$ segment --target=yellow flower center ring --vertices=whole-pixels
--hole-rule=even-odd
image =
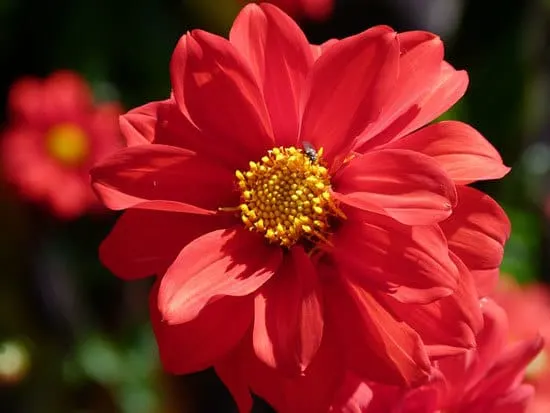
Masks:
[[[316,242],[320,240],[326,242],[330,216],[345,217],[335,204],[330,191],[330,178],[327,168],[321,164],[322,148],[316,153],[309,148],[305,151],[294,147],[274,147],[258,162],[250,162],[248,171],[235,171],[241,193],[241,203],[239,207],[242,221],[247,229],[261,233],[271,243],[275,243],[288,248],[303,238]]]
[[[65,165],[70,166],[76,166],[82,163],[88,155],[89,149],[89,144],[87,136],[79,126],[67,123],[57,125],[51,128],[48,132],[46,138],[47,152],[55,159]]]

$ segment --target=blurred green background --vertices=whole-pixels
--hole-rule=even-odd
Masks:
[[[1,413],[97,412],[106,413],[232,412],[236,410],[229,396],[211,371],[184,377],[170,377],[161,372],[147,313],[147,296],[151,280],[123,283],[107,272],[97,260],[97,247],[117,219],[115,214],[84,218],[71,222],[58,222],[38,207],[19,200],[8,185],[0,183],[0,408]],[[334,15],[325,21],[299,21],[312,43],[356,33],[376,24],[389,24],[398,30],[425,29],[439,34],[445,41],[448,61],[471,74],[468,95],[444,117],[464,120],[477,128],[497,147],[514,171],[503,180],[481,186],[503,204],[513,223],[513,233],[507,247],[503,269],[523,282],[550,279],[548,224],[550,177],[550,6],[549,0],[468,0],[336,0]],[[126,109],[169,95],[168,62],[175,43],[185,31],[199,27],[225,36],[241,4],[241,0],[49,0],[0,0],[0,46],[1,66],[0,89],[3,123],[6,118],[5,97],[11,83],[22,75],[45,76],[59,68],[78,70],[91,84],[98,100],[120,100]],[[270,411],[258,403],[256,412]]]

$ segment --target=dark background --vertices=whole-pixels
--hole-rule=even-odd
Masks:
[[[177,378],[162,374],[147,314],[147,296],[150,280],[124,284],[106,271],[97,260],[97,246],[116,220],[115,214],[82,218],[72,222],[59,222],[38,207],[18,199],[9,186],[0,182],[0,412],[5,413],[33,413],[68,412],[112,413],[235,412],[231,399],[211,371]],[[468,69],[471,84],[465,98],[444,117],[467,121],[483,133],[497,148],[514,171],[503,180],[481,186],[506,208],[513,224],[513,233],[507,247],[503,270],[523,282],[548,279],[550,265],[546,210],[550,164],[550,48],[550,0],[491,0],[336,0],[335,12],[326,22],[299,21],[312,43],[357,33],[375,24],[389,24],[397,30],[425,29],[439,34],[445,41],[447,58],[455,67]],[[23,75],[45,76],[58,68],[77,70],[91,83],[98,100],[120,100],[126,109],[168,96],[169,88],[168,60],[179,37],[186,31],[197,27],[225,36],[240,5],[238,0],[0,0],[0,99],[2,122],[6,120],[5,96],[12,82]],[[258,403],[257,412],[269,411]]]

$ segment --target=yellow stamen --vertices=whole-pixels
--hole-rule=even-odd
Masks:
[[[329,219],[336,216],[345,218],[343,212],[339,210],[330,192],[330,178],[327,168],[321,165],[320,160],[322,149],[318,151],[315,159],[295,147],[275,147],[258,162],[250,162],[248,171],[236,171],[235,175],[241,192],[241,204],[239,208],[241,219],[246,228],[263,234],[268,241],[286,247],[290,247],[302,239],[330,244],[328,237],[329,227]]]
[[[69,123],[65,123],[54,126],[50,129],[46,136],[46,144],[48,153],[55,159],[65,165],[70,166],[77,166],[83,162],[89,153],[89,142],[87,137],[80,127]]]

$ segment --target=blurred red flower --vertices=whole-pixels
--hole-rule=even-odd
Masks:
[[[340,396],[333,406],[335,411],[341,411],[373,413],[437,413],[441,412],[456,413],[526,413],[534,392],[534,387],[524,382],[524,377],[529,364],[535,359],[544,345],[542,337],[538,335],[513,343],[509,343],[507,317],[503,309],[490,299],[481,300],[484,318],[484,327],[477,337],[477,347],[463,354],[442,359],[436,362],[436,370],[429,384],[410,390],[373,384],[369,386],[351,375],[340,391]]]
[[[510,340],[517,341],[523,340],[536,334],[540,334],[545,340],[545,347],[536,359],[532,361],[527,370],[527,381],[535,386],[536,390],[534,400],[528,409],[528,413],[545,412],[550,405],[550,290],[544,284],[519,285],[511,276],[501,276],[499,287],[494,294],[494,298],[507,312],[510,326],[509,335]]]
[[[300,18],[305,17],[312,20],[325,20],[332,14],[334,7],[335,0],[269,0],[269,2],[278,7],[295,18]]]
[[[101,261],[119,277],[133,279],[153,274],[161,275],[151,296],[151,313],[162,360],[167,370],[184,374],[214,365],[244,411],[250,407],[249,387],[282,411],[326,411],[348,367],[361,378],[406,386],[424,382],[432,372],[431,358],[460,353],[475,345],[475,336],[482,324],[475,281],[499,264],[510,226],[502,210],[488,197],[464,185],[479,179],[499,178],[508,172],[496,150],[475,130],[460,122],[440,123],[415,131],[451,107],[464,93],[468,77],[443,61],[443,44],[437,36],[423,32],[395,33],[391,28],[380,25],[355,36],[321,46],[311,46],[296,24],[275,6],[266,4],[247,6],[235,20],[229,40],[198,30],[181,37],[171,61],[172,96],[168,100],[150,103],[122,116],[121,127],[129,147],[99,164],[92,172],[93,187],[108,207],[126,211],[100,249]]]
[[[3,169],[7,180],[13,183],[24,197],[30,200],[45,204],[61,219],[72,219],[86,212],[89,208],[100,205],[90,187],[89,170],[93,164],[122,146],[118,122],[121,111],[117,104],[94,105],[90,91],[84,80],[78,74],[67,71],[59,71],[42,80],[35,78],[24,78],[16,82],[11,88],[8,99],[9,119],[8,127],[4,134],[1,153]]]

